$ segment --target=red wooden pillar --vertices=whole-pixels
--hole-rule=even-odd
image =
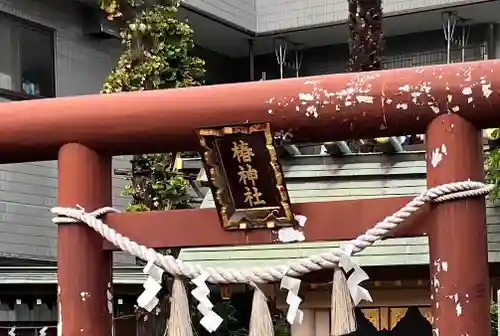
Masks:
[[[486,220],[485,201],[483,197],[470,198],[433,205],[434,224],[429,230],[431,293],[435,320],[434,325],[434,336],[456,336],[460,335],[477,336],[490,335],[488,258],[487,249]],[[480,133],[474,126],[456,114],[446,114],[433,120],[427,128],[427,183],[429,188],[446,183],[468,180],[479,181],[484,180],[484,161]]]
[[[59,325],[62,329],[62,335],[67,336],[81,335],[102,336],[111,336],[112,317],[108,309],[107,293],[110,287],[112,271],[112,257],[111,252],[102,250],[103,241],[101,236],[81,222],[74,224],[60,224],[58,230],[58,281]],[[86,211],[92,211],[100,207],[111,205],[112,199],[111,188],[111,157],[100,154],[82,145],[76,143],[64,145],[59,152],[59,178],[58,182],[60,206],[74,207],[78,205],[84,207]]]

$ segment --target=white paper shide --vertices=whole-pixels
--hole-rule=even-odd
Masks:
[[[197,287],[190,292],[193,296],[199,303],[197,306],[198,311],[204,316],[199,323],[209,332],[214,332],[220,325],[224,321],[221,317],[212,310],[213,305],[209,299],[210,290],[207,285],[206,282],[209,276],[205,271],[196,278],[194,278],[191,282]]]
[[[290,324],[298,324],[302,323],[303,317],[303,312],[299,308],[300,304],[302,301],[298,294],[299,292],[301,281],[300,279],[284,276],[281,281],[280,288],[288,290],[286,301],[289,307],[286,318]]]
[[[360,267],[352,261],[351,257],[353,249],[353,245],[350,245],[344,249],[344,252],[341,256],[339,262],[339,266],[343,269],[346,274],[354,269],[354,270],[347,280],[347,285],[354,303],[357,306],[363,299],[369,302],[373,302],[372,298],[369,292],[359,284],[369,279],[369,277],[365,271]]]
[[[156,307],[159,302],[157,295],[162,288],[161,284],[164,270],[153,263],[155,262],[150,260],[144,268],[142,272],[148,275],[148,277],[143,285],[144,289],[143,293],[138,297],[137,302],[138,306],[150,312]]]

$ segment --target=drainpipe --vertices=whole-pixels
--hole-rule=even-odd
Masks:
[[[287,47],[286,42],[278,41],[278,45],[279,46],[275,47],[275,52],[278,65],[279,65],[280,79],[284,79],[284,67],[286,59],[287,51]]]
[[[470,25],[466,22],[470,20],[460,18],[460,38],[459,42],[461,49],[461,61],[465,63],[465,52],[468,42],[470,34]]]
[[[400,152],[404,151],[402,144],[406,139],[406,136],[404,136],[394,137],[394,136],[389,138],[389,141],[393,148],[395,152]]]
[[[284,79],[284,68],[286,60],[287,51],[287,47],[286,42],[280,41],[278,41],[278,45],[275,49],[275,51],[277,62],[279,66],[280,74],[280,79]],[[298,148],[294,145],[285,145],[284,148],[289,154],[293,156],[297,156],[301,155],[301,153]]]
[[[284,147],[285,149],[290,155],[295,156],[300,156],[301,154],[301,153],[298,148],[294,145],[285,145]]]
[[[300,48],[297,46],[295,46],[295,55],[294,66],[296,73],[296,77],[300,77],[300,71],[302,63],[302,56],[303,58],[302,51],[298,49]]]
[[[488,24],[487,50],[486,55],[487,53],[487,59],[496,59],[497,55],[496,54],[496,43],[495,24],[493,23],[489,23],[491,24]]]
[[[254,45],[254,41],[252,40],[248,40],[249,44],[249,75],[250,81],[254,81],[255,79],[255,64]]]
[[[339,141],[335,143],[343,154],[350,154],[352,152],[350,148],[345,141]]]
[[[331,155],[346,154],[351,154],[352,152],[350,148],[345,141],[339,141],[335,142],[328,142],[323,145],[327,153]]]
[[[396,152],[403,152],[404,150],[402,143],[406,140],[406,136],[393,136],[391,137],[385,137],[375,138],[375,141],[379,144],[385,144],[389,143],[391,146],[393,151]]]
[[[456,12],[443,12],[442,16],[444,20],[443,25],[443,31],[445,39],[447,43],[447,64],[451,63],[451,49],[454,36],[455,29],[457,18]]]

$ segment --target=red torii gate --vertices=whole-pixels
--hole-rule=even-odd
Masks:
[[[431,187],[455,181],[484,179],[484,162],[479,129],[496,126],[500,121],[500,61],[479,62],[363,73],[357,73],[182,89],[50,99],[1,104],[0,113],[4,132],[0,132],[0,163],[10,163],[59,159],[59,205],[71,207],[79,204],[89,211],[111,204],[111,156],[147,152],[163,152],[198,149],[196,129],[222,125],[269,122],[274,131],[291,131],[296,142],[316,142],[406,134],[427,133],[427,185]],[[429,233],[431,278],[435,281],[432,291],[436,336],[484,336],[490,334],[488,269],[484,198],[479,197],[447,202],[431,207],[419,215],[418,223],[407,225],[394,236],[414,236]],[[58,264],[59,299],[63,335],[109,336],[111,328],[111,318],[107,310],[107,293],[111,280],[111,247],[87,226],[79,224],[59,225]],[[276,232],[268,230],[244,231],[224,231],[214,209],[139,213],[109,214],[105,221],[119,232],[148,247],[184,247],[276,243]],[[309,222],[303,231],[307,241],[351,239],[406,203],[409,197],[299,204],[293,204],[293,211],[307,216]],[[439,165],[431,165],[431,153],[445,145],[446,153]],[[447,262],[447,272],[439,272],[440,262]],[[80,292],[92,294],[82,302]],[[461,312],[457,312],[455,299],[460,300]]]

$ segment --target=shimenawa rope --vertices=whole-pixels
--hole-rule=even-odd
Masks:
[[[486,195],[492,190],[493,186],[479,182],[465,181],[441,185],[430,189],[417,196],[406,205],[374,226],[363,234],[352,240],[346,250],[335,248],[325,253],[312,255],[286,264],[269,267],[235,269],[231,268],[206,268],[179,260],[169,255],[164,255],[137,243],[115,231],[98,218],[108,213],[119,212],[112,208],[104,207],[88,214],[82,209],[77,209],[56,207],[50,211],[58,216],[52,219],[56,224],[83,222],[96,231],[104,238],[120,249],[134,256],[162,267],[168,273],[176,277],[177,290],[172,293],[172,307],[185,307],[169,318],[168,336],[191,336],[190,322],[185,319],[189,314],[186,293],[182,288],[180,277],[186,277],[192,280],[198,277],[212,283],[246,283],[255,287],[254,299],[250,329],[250,335],[271,336],[273,331],[270,325],[270,313],[265,300],[265,295],[258,289],[257,284],[274,282],[282,280],[282,287],[287,288],[283,284],[292,278],[323,269],[335,268],[332,292],[332,318],[331,335],[336,336],[348,334],[356,330],[353,307],[359,299],[353,293],[358,289],[369,293],[358,285],[354,290],[350,288],[342,270],[350,263],[350,255],[358,253],[390,233],[425,204]],[[298,287],[288,290],[287,302],[290,308],[286,319],[291,323],[301,321],[302,313],[298,307],[301,301],[298,295]],[[212,312],[208,303],[199,303],[198,309],[204,316],[201,323],[209,331],[216,330],[222,319]],[[205,296],[209,293],[208,287],[197,284],[198,288],[191,293],[195,296],[196,290]],[[358,271],[368,278],[358,266]]]
[[[192,279],[204,272],[209,274],[208,282],[225,284],[230,283],[266,283],[279,281],[285,276],[296,277],[318,270],[336,267],[343,252],[340,248],[335,248],[325,253],[312,255],[306,258],[296,260],[284,265],[265,267],[240,269],[224,268],[206,268],[179,260],[169,255],[164,255],[144,246],[140,245],[110,228],[101,220],[97,218],[108,213],[119,212],[112,208],[104,207],[88,214],[81,209],[55,207],[51,211],[58,216],[52,219],[54,223],[83,222],[98,232],[101,236],[120,249],[145,261],[154,260],[156,264],[164,268],[167,273],[176,276],[183,276]],[[431,202],[442,202],[456,199],[486,195],[492,190],[492,186],[480,182],[464,181],[441,185],[430,189],[422,193],[392,215],[387,217],[370,229],[350,242],[354,246],[353,253],[358,253],[390,233],[425,204]]]

